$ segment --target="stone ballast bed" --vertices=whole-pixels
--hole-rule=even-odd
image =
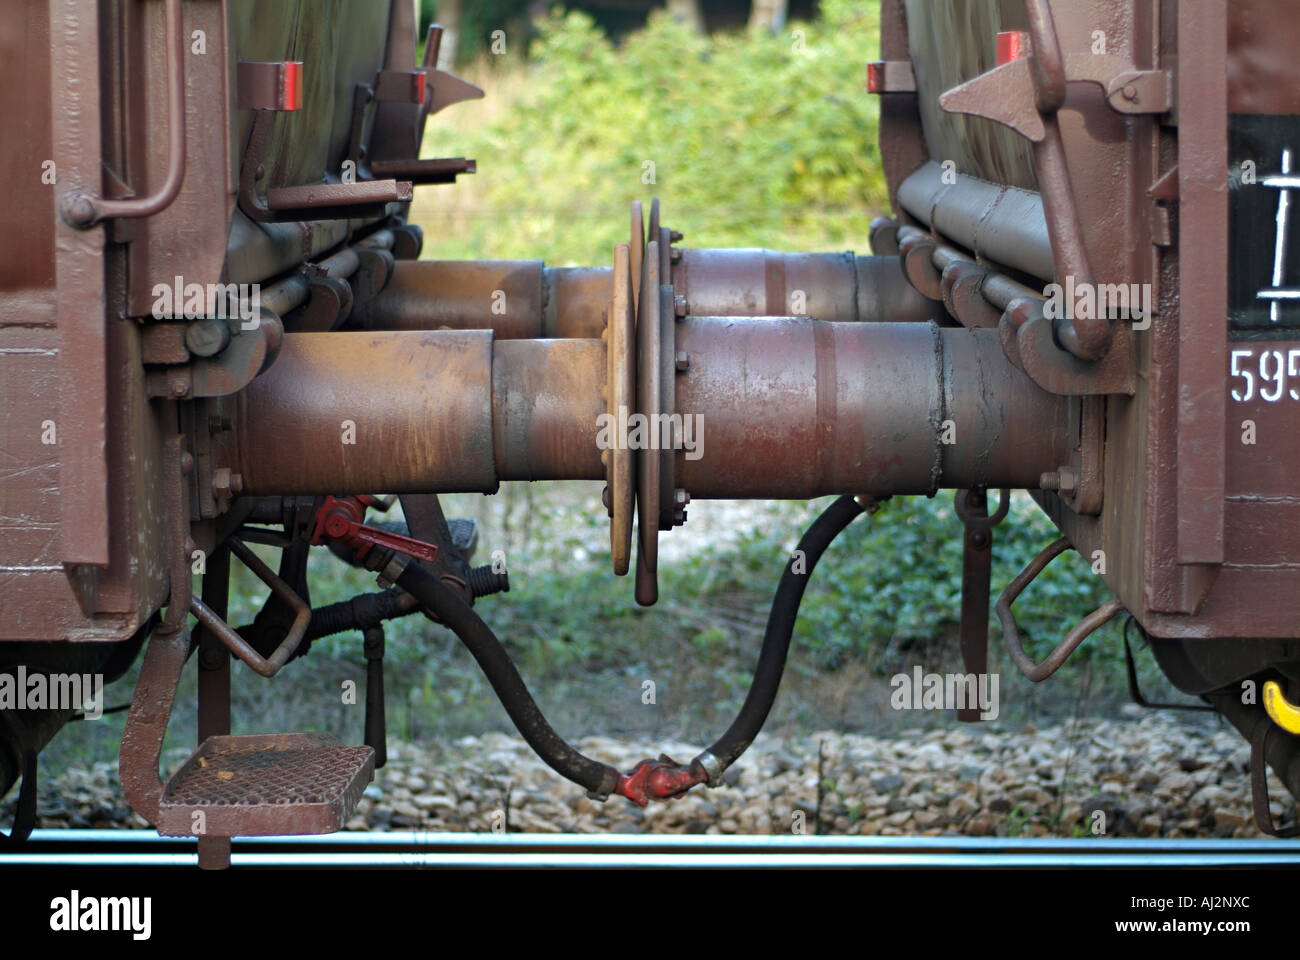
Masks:
[[[587,798],[581,788],[560,779],[516,737],[496,733],[428,745],[390,744],[388,764],[377,773],[346,828],[356,830],[672,833],[767,833],[1008,836],[1090,836],[1104,824],[1105,836],[1224,837],[1258,836],[1251,813],[1248,745],[1225,725],[1184,723],[1170,715],[1143,713],[1139,719],[1079,720],[1051,727],[1008,730],[979,723],[883,738],[826,732],[795,739],[761,735],[716,789],[697,788],[682,799],[640,808],[617,796],[602,804]],[[89,771],[70,770],[41,787],[40,827],[145,827],[124,805],[114,764],[104,763]],[[664,752],[681,762],[695,755],[699,745],[587,737],[576,744],[589,755],[626,771],[644,757]],[[1281,785],[1269,778],[1275,823],[1291,816],[1295,807]],[[12,821],[16,789],[0,809],[5,826]]]

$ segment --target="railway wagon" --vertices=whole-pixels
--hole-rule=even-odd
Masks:
[[[198,835],[202,866],[224,865],[232,836],[337,831],[384,756],[383,623],[423,614],[449,627],[472,651],[523,737],[553,768],[597,799],[664,800],[720,780],[763,725],[776,694],[804,587],[834,536],[885,497],[954,491],[963,540],[962,656],[971,675],[987,671],[992,529],[1005,516],[1009,490],[1028,490],[1061,534],[1000,592],[995,635],[1030,679],[1046,680],[1103,621],[1131,614],[1174,685],[1220,711],[1252,745],[1257,822],[1271,833],[1264,765],[1300,796],[1300,500],[1292,480],[1300,465],[1300,266],[1294,249],[1300,10],[1250,0],[881,0],[880,59],[844,66],[880,104],[879,139],[893,214],[872,223],[869,254],[690,248],[655,202],[627,211],[628,239],[591,267],[548,267],[543,260],[422,260],[423,226],[409,219],[413,191],[478,173],[473,158],[419,156],[428,118],[484,91],[437,66],[441,29],[429,26],[421,49],[411,0],[286,4],[233,0],[12,0],[0,22],[6,199],[0,218],[0,674],[68,694],[81,676],[112,680],[141,660],[120,749],[120,778],[130,805],[165,835]],[[691,760],[649,759],[624,772],[584,756],[553,731],[474,602],[509,588],[499,563],[471,564],[476,532],[443,514],[438,495],[550,480],[603,481],[611,563],[644,606],[658,599],[659,538],[686,522],[691,500],[838,496],[806,532],[781,574],[749,693],[730,728]],[[231,660],[282,684],[314,637],[356,634],[368,663],[365,743],[351,746],[320,734],[230,735]],[[1089,559],[1114,595],[1037,663],[1026,653],[1012,604],[1054,557],[1071,548]],[[0,703],[0,795],[22,780],[13,843],[35,820],[36,756],[78,708],[69,701],[32,708],[20,698]],[[181,671],[197,657],[200,747],[165,783],[158,762]],[[375,573],[378,588],[344,603],[313,607],[305,571],[312,547]],[[251,624],[226,619],[231,563],[245,564],[265,586],[265,604]],[[279,551],[270,565],[249,544]],[[399,499],[403,521],[382,519]]]

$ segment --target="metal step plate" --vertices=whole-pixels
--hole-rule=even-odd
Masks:
[[[315,733],[209,737],[167,782],[159,809],[157,829],[164,836],[258,836],[323,834],[338,831],[347,820],[374,772],[374,750],[368,746],[345,746],[329,734]]]

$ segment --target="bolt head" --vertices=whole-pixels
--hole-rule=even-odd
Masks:
[[[69,225],[79,228],[89,227],[95,222],[96,212],[94,204],[90,198],[83,194],[65,196],[61,203],[63,218]]]
[[[686,316],[688,311],[688,302],[685,296],[678,295],[674,297],[674,311],[676,316],[680,318]]]
[[[1134,85],[1130,84],[1124,86],[1122,89],[1122,94],[1125,99],[1131,101],[1136,101],[1138,94],[1137,88]]]
[[[209,319],[201,319],[187,326],[185,333],[185,342],[190,351],[199,357],[210,357],[221,351],[225,345],[229,332],[220,321]]]
[[[684,372],[690,367],[690,359],[689,354],[683,351],[678,351],[675,357],[675,367],[678,372]]]

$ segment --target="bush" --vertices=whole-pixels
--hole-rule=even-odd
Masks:
[[[817,22],[793,24],[783,35],[720,34],[702,37],[660,12],[616,48],[587,14],[558,12],[540,23],[531,62],[511,69],[527,71],[527,85],[487,129],[430,125],[428,156],[455,152],[478,159],[476,210],[466,213],[464,227],[430,235],[430,256],[544,257],[552,265],[599,265],[610,261],[613,244],[628,240],[627,211],[632,200],[662,199],[665,222],[685,232],[690,246],[768,246],[776,249],[865,248],[869,221],[889,206],[876,143],[877,105],[864,91],[862,67],[877,44],[878,12],[859,4],[830,0]],[[489,71],[484,82],[491,98],[501,72]],[[436,223],[440,207],[432,206],[426,214]]]

